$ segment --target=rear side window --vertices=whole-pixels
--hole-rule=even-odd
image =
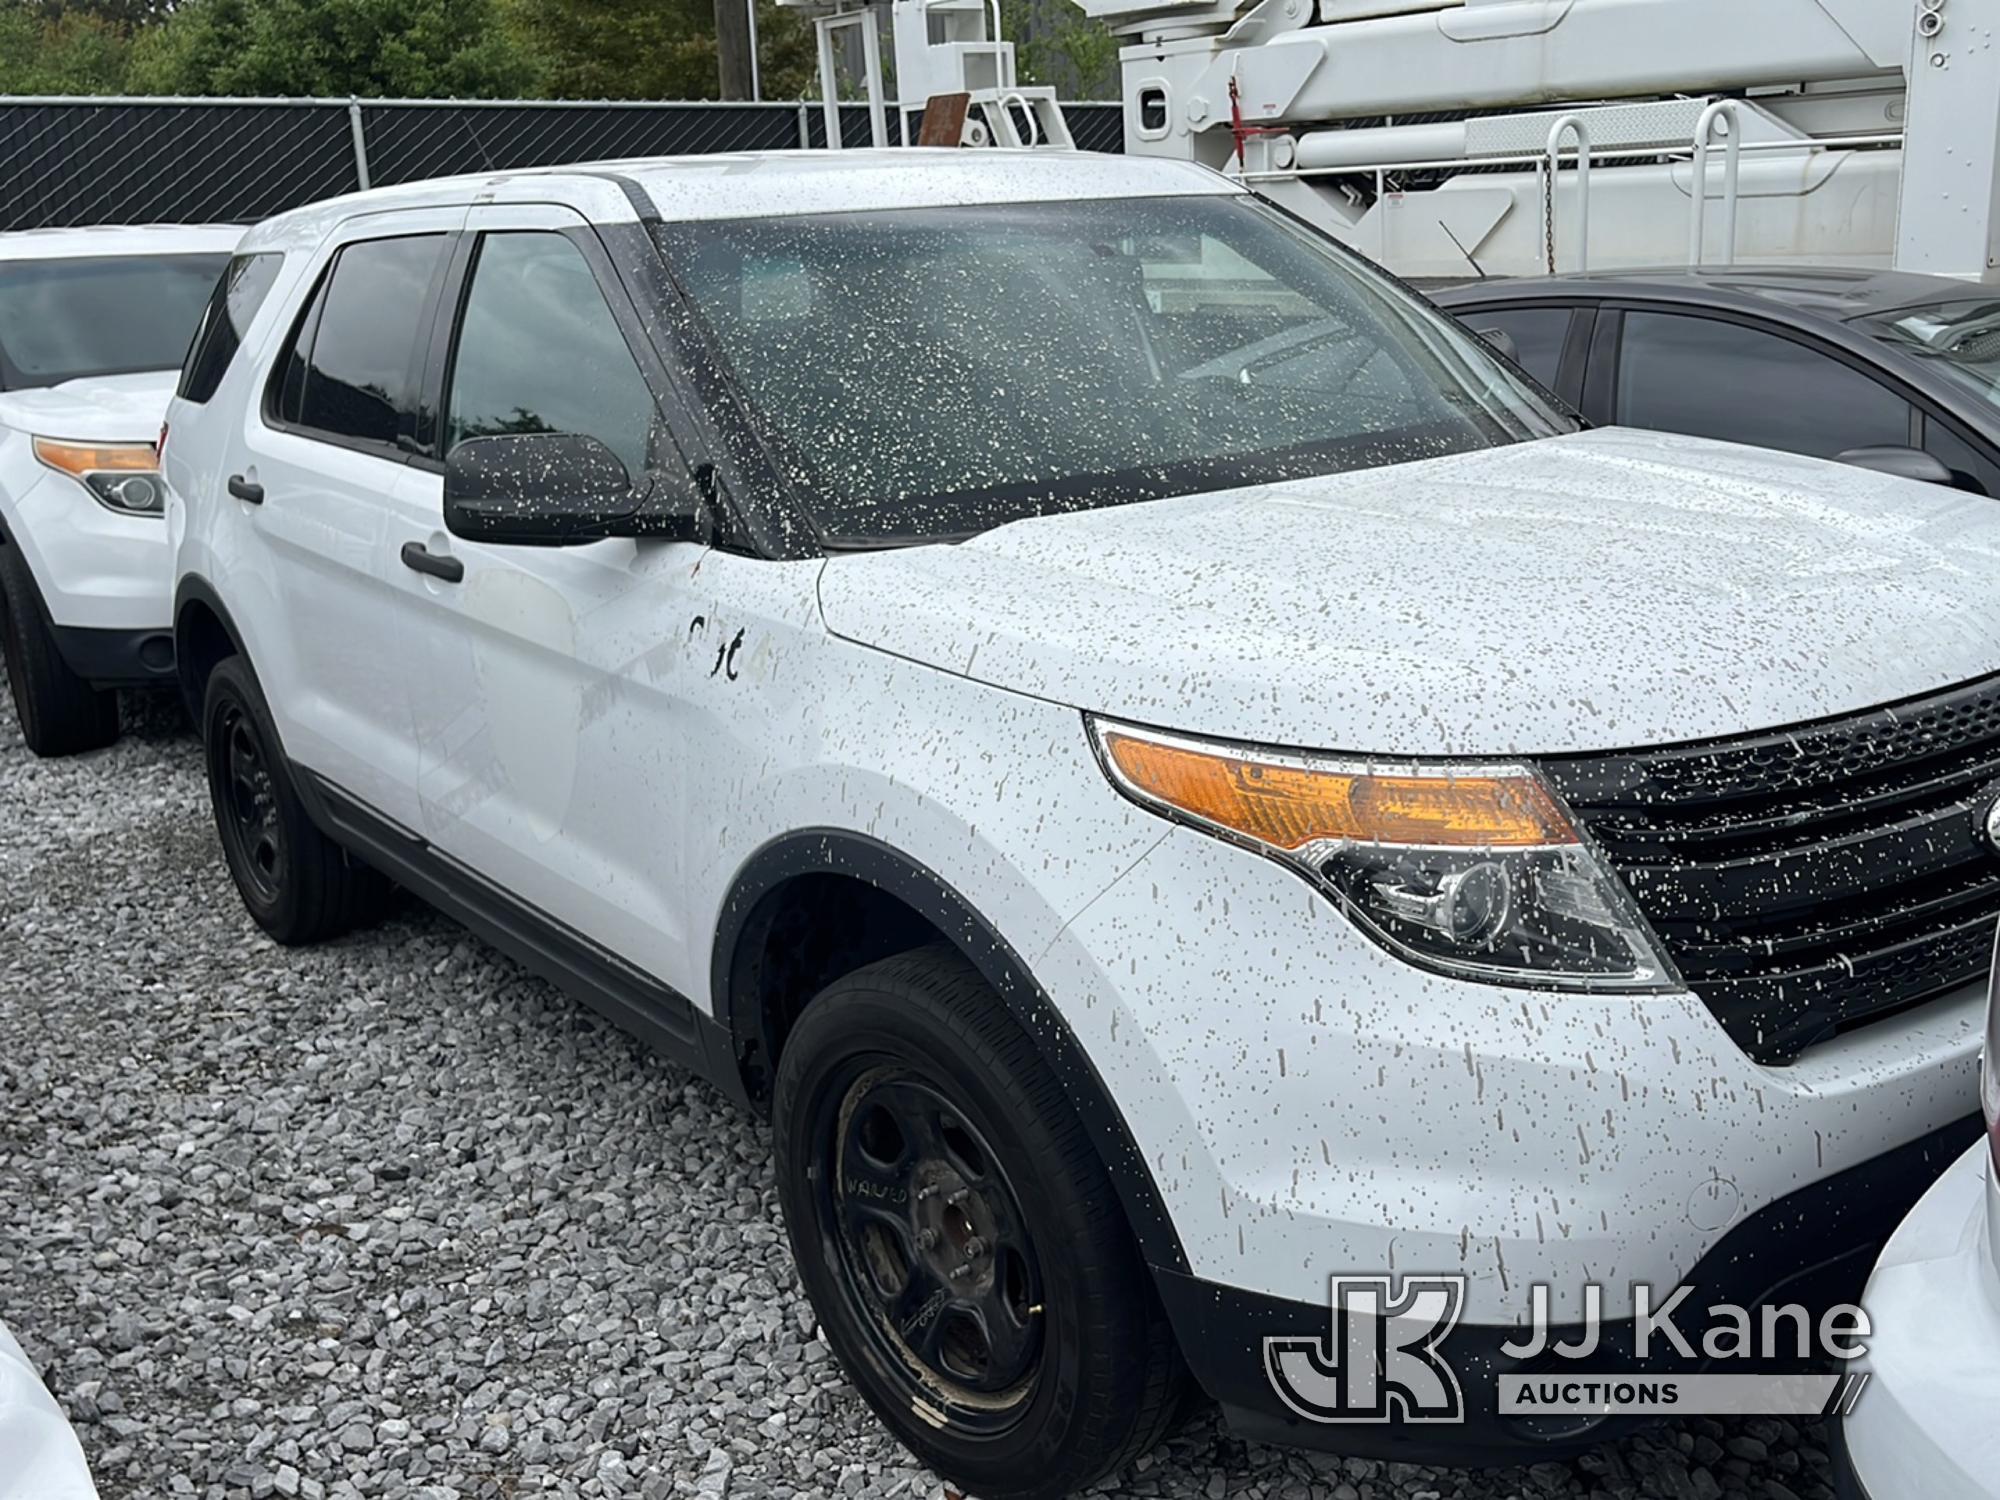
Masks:
[[[1485,340],[1513,358],[1516,363],[1550,390],[1556,389],[1565,343],[1572,319],[1572,310],[1564,307],[1533,307],[1469,311],[1460,315],[1460,321]]]
[[[399,434],[413,433],[421,374],[420,348],[428,335],[423,315],[445,242],[443,234],[354,242],[339,251],[279,364],[280,380],[275,416],[285,425],[349,444],[397,450]]]
[[[1907,402],[1869,376],[1817,350],[1777,334],[1718,319],[1676,314],[1627,312],[1618,371],[1616,419],[1619,425],[1687,434],[1829,458],[1860,446],[1908,446],[1912,412]]]
[[[189,402],[204,403],[213,396],[242,341],[243,334],[270,291],[284,258],[276,252],[233,256],[216,284],[184,362],[176,395]]]

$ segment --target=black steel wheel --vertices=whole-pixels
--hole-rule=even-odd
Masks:
[[[307,812],[257,680],[242,657],[230,657],[214,667],[206,686],[200,723],[213,813],[226,864],[248,911],[269,936],[289,946],[330,938],[370,919],[379,909],[388,886],[377,873],[349,856],[316,826]]]
[[[1065,1094],[1002,1000],[955,950],[933,946],[873,964],[833,983],[807,1006],[781,1047],[774,1092],[779,1190],[802,1279],[841,1366],[886,1425],[929,1466],[985,1500],[1052,1500],[1101,1479],[1163,1439],[1178,1413],[1186,1377],[1145,1265],[1125,1223],[1117,1192]]]
[[[225,769],[217,812],[219,830],[230,866],[251,888],[250,892],[262,903],[275,903],[284,884],[286,860],[284,832],[278,808],[277,790],[267,759],[267,752],[242,702],[232,701],[224,705],[218,724]]]
[[[908,1398],[948,1412],[968,1430],[997,1431],[1016,1418],[1032,1391],[1041,1353],[1042,1277],[1024,1213],[994,1149],[958,1103],[929,1081],[886,1058],[872,1066],[857,1058],[845,1093],[825,1092],[823,1107],[833,1115],[819,1128],[835,1142],[835,1161],[818,1176],[822,1218],[833,1226],[841,1289],[859,1322],[881,1340],[888,1367],[908,1385]]]

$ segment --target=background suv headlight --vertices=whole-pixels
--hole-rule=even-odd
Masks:
[[[153,444],[86,444],[36,437],[32,443],[37,460],[80,481],[103,506],[124,513],[155,516],[163,514],[166,490],[158,468],[157,452]]]
[[[1093,719],[1090,727],[1107,774],[1124,794],[1145,807],[1279,858],[1327,892],[1365,933],[1407,961],[1465,978],[1546,988],[1655,991],[1680,988],[1679,979],[1643,919],[1540,775],[1524,764],[1394,763],[1342,759],[1208,742]]]

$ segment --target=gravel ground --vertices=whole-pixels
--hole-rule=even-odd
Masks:
[[[943,1487],[880,1430],[817,1340],[782,1237],[765,1131],[697,1083],[413,902],[375,930],[312,952],[280,951],[243,914],[216,853],[194,740],[168,704],[128,703],[128,737],[109,753],[49,764],[28,756],[0,692],[0,1310],[76,1424],[106,1497],[581,1496],[937,1496]],[[1236,1443],[1205,1416],[1104,1490],[1108,1495],[1356,1500],[1610,1496],[1821,1500],[1831,1494],[1819,1428],[1772,1421],[1684,1423],[1568,1463],[1474,1475],[1322,1458]]]

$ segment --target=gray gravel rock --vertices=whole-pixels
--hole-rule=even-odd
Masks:
[[[104,1496],[227,1500],[561,1496],[772,1500],[827,1495],[934,1500],[944,1488],[891,1440],[843,1380],[799,1291],[779,1219],[765,1131],[699,1084],[420,906],[404,902],[378,929],[308,952],[277,949],[244,916],[217,855],[195,743],[170,703],[128,702],[128,736],[109,752],[48,764],[27,755],[0,692],[0,1309],[77,1425]],[[1475,1474],[1313,1456],[1239,1443],[1204,1415],[1103,1490],[1104,1495],[1267,1500],[1487,1500],[1598,1496],[1672,1500],[1831,1495],[1822,1436],[1814,1424],[1683,1422],[1565,1463]]]

